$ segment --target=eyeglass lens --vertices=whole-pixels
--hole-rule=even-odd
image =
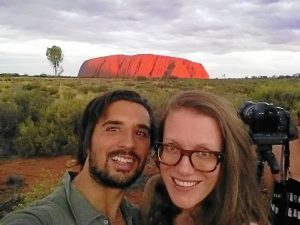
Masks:
[[[205,171],[213,171],[216,167],[219,161],[218,156],[212,152],[208,151],[197,151],[183,150],[174,146],[165,144],[159,144],[161,145],[157,146],[159,161],[163,163],[171,166],[175,166],[176,165],[181,161],[182,157],[186,156],[189,157],[190,162],[192,165],[196,170]]]

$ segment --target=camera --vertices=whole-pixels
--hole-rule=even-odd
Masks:
[[[290,119],[290,115],[288,111],[280,107],[275,107],[272,103],[262,102],[255,103],[251,101],[247,101],[240,107],[239,114],[242,120],[249,126],[250,130],[250,135],[255,145],[274,145],[283,144],[293,139],[297,138],[297,130]]]
[[[280,171],[280,180],[283,185],[278,190],[280,193],[277,200],[281,208],[278,215],[279,220],[279,224],[287,224],[285,218],[287,218],[286,212],[287,214],[289,209],[288,202],[289,194],[287,190],[286,182],[288,177],[290,149],[289,148],[289,141],[298,138],[298,129],[291,119],[288,111],[280,107],[275,107],[272,103],[262,102],[255,103],[250,101],[247,101],[240,107],[239,114],[244,123],[249,126],[249,133],[254,143],[257,147],[256,149],[258,154],[257,169],[257,179],[263,190],[262,178],[264,175],[264,169],[265,161],[267,162],[273,174],[278,174]],[[282,145],[280,165],[279,165],[275,156],[272,151],[272,145]]]

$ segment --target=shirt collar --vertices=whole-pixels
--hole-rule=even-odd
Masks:
[[[108,218],[99,212],[82,194],[75,186],[71,181],[77,174],[73,172],[67,172],[64,176],[63,180],[63,184],[66,192],[67,200],[77,224],[83,225],[87,225],[91,223],[95,220],[108,220]],[[125,198],[121,204],[120,208],[125,220],[127,225],[133,224],[133,216],[134,209]]]
[[[71,181],[76,175],[76,173],[71,172],[67,172],[64,177],[63,182],[64,187],[66,192],[67,200],[77,224],[83,225],[87,225],[98,218],[104,217],[101,213],[96,210],[80,192]]]

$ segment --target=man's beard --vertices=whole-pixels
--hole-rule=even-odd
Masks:
[[[104,169],[100,170],[102,169],[97,168],[96,164],[93,159],[93,153],[89,159],[89,172],[91,176],[98,184],[113,188],[126,188],[133,184],[142,173],[146,162],[146,160],[140,165],[138,167],[134,173],[134,174],[130,176],[126,176],[125,173],[122,178],[121,176],[123,175],[118,175],[114,176],[110,175],[107,169],[106,170],[104,165]],[[138,162],[142,161],[136,156],[139,159]]]

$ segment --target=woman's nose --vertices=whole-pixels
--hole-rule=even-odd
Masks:
[[[190,161],[189,157],[184,155],[180,161],[175,167],[178,172],[179,173],[185,175],[193,173],[195,171]]]

